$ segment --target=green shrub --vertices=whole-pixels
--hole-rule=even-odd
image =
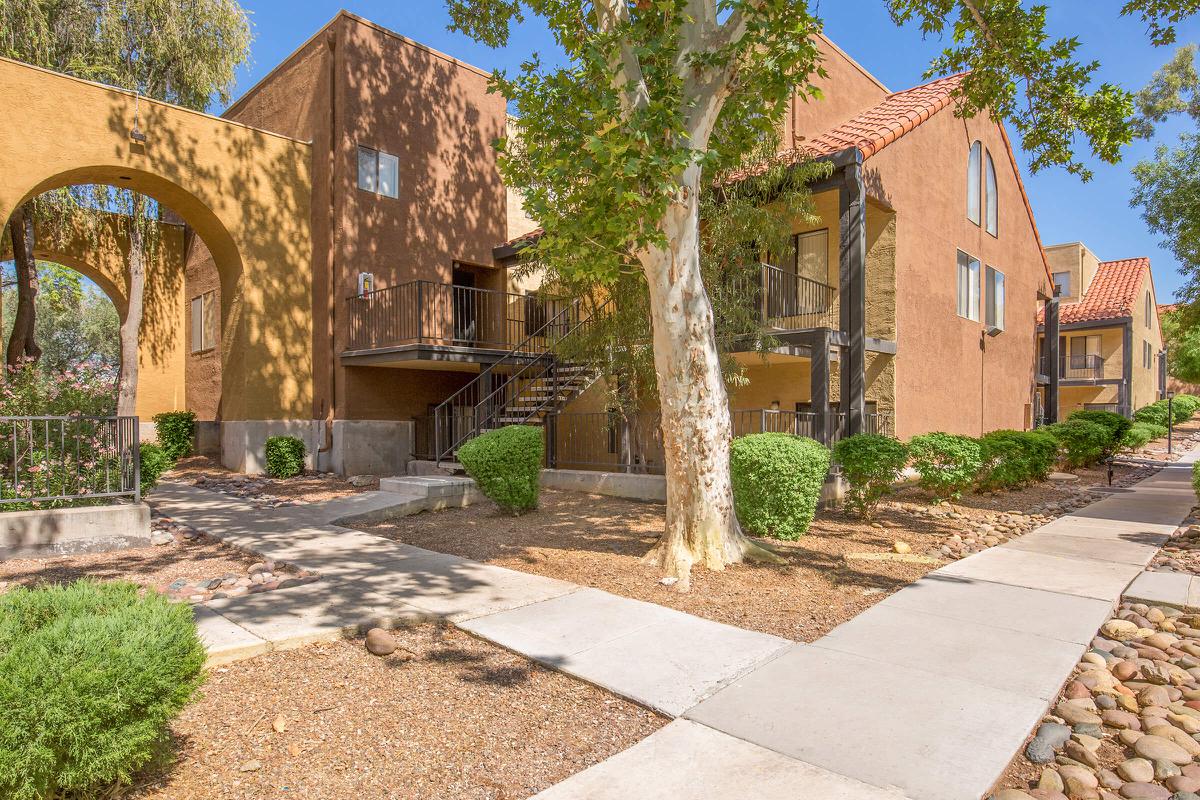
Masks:
[[[912,465],[920,477],[920,485],[939,499],[958,497],[974,483],[982,467],[982,456],[980,442],[970,437],[940,432],[934,432],[913,437],[909,443],[909,450],[913,460]]]
[[[537,508],[540,486],[540,473],[544,449],[542,431],[538,426],[514,425],[485,433],[469,441],[458,449],[458,460],[483,493],[507,513],[518,514]]]
[[[0,758],[0,797],[16,800],[110,796],[113,785],[130,783],[134,774],[169,757],[169,721],[185,706],[201,683],[205,653],[188,604],[172,603],[156,592],[144,592],[133,583],[81,581],[69,586],[49,586],[30,590],[18,586],[0,596]]]
[[[1174,424],[1179,424],[1188,420],[1196,409],[1189,400],[1179,405],[1178,397],[1169,403],[1166,399],[1159,400],[1145,406],[1135,412],[1133,416],[1135,422],[1143,422],[1167,427],[1169,418],[1173,419]]]
[[[167,454],[162,446],[152,443],[141,443],[140,448],[140,487],[143,494],[154,488],[162,474],[174,467],[174,462]]]
[[[1167,426],[1151,424],[1149,423],[1136,423],[1142,425],[1152,433],[1152,440],[1155,440],[1167,437],[1169,433],[1169,430]]]
[[[902,442],[887,436],[871,434],[857,434],[838,441],[833,447],[833,459],[840,465],[842,474],[849,486],[845,502],[846,506],[860,515],[869,518],[882,497],[890,492],[892,486],[898,479],[908,461],[908,448]]]
[[[1103,457],[1110,435],[1109,430],[1097,423],[1081,419],[1068,419],[1067,421],[1048,425],[1041,429],[1052,435],[1058,440],[1064,465],[1068,468],[1074,468],[1088,466],[1097,462]]]
[[[289,478],[298,475],[303,471],[306,448],[302,440],[291,436],[273,436],[267,438],[265,448],[267,473],[272,477],[279,478]]]
[[[731,474],[736,513],[743,527],[752,535],[794,540],[805,534],[814,517],[822,486],[830,465],[831,455],[829,450],[814,440],[783,433],[762,433],[739,437],[733,441],[731,449]]]
[[[1198,498],[1200,498],[1200,461],[1198,461],[1193,463],[1192,474],[1192,486]]]
[[[1191,419],[1200,409],[1200,397],[1187,394],[1176,394],[1172,402],[1174,408],[1182,409],[1183,418],[1178,421],[1186,421]]]
[[[1123,438],[1132,425],[1132,421],[1119,414],[1107,411],[1097,410],[1077,410],[1070,415],[1068,419],[1079,419],[1098,424],[1105,428],[1108,432],[1108,438],[1101,458],[1107,458],[1113,456],[1121,446]]]
[[[1028,431],[998,430],[987,434],[980,439],[981,458],[983,465],[978,479],[980,487],[986,490],[1009,489],[1044,480],[1056,464],[1058,452],[1058,442],[1053,435],[1041,430]]]
[[[1153,426],[1141,423],[1136,423],[1131,426],[1122,439],[1121,445],[1122,449],[1131,450],[1135,450],[1145,446],[1154,438]]]
[[[195,414],[190,411],[177,411],[156,414],[153,418],[156,428],[156,436],[159,443],[168,456],[174,461],[192,454],[195,431]]]

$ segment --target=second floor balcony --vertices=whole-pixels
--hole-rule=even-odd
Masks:
[[[1060,380],[1073,381],[1098,381],[1104,378],[1104,359],[1098,355],[1061,355],[1058,360],[1058,376]],[[1044,356],[1041,361],[1041,372],[1046,375],[1050,374],[1047,360]]]

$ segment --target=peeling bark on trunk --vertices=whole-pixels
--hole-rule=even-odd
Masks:
[[[699,260],[699,167],[692,167],[685,176],[680,195],[663,221],[668,248],[646,250],[639,255],[649,288],[655,360],[661,411],[667,493],[666,531],[658,544],[644,559],[661,567],[667,576],[677,578],[676,589],[688,590],[690,570],[695,562],[717,571],[744,559],[779,560],[771,552],[749,540],[741,530],[734,513],[730,471],[731,426],[727,395],[716,344],[711,303],[703,284]]]
[[[129,255],[129,274],[127,314],[120,327],[120,367],[118,385],[117,413],[121,416],[132,416],[136,414],[139,343],[140,326],[143,312],[143,300],[145,281],[144,254],[144,235],[141,227],[142,197],[134,194],[133,212],[129,233],[130,246]]]
[[[34,256],[34,231],[32,207],[27,204],[14,211],[10,219],[9,226],[13,249],[17,290],[17,306],[15,311],[13,328],[6,353],[6,363],[11,369],[26,359],[39,360],[41,353],[35,339],[36,314],[35,301],[38,290],[36,262]]]

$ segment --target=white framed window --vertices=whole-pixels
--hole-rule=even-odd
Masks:
[[[216,294],[214,290],[196,297],[191,301],[190,328],[191,332],[190,353],[198,353],[213,349],[216,345]]]
[[[985,165],[986,218],[986,231],[993,236],[998,236],[998,207],[996,174],[993,160],[989,150],[986,154]]]
[[[959,316],[974,321],[979,321],[980,303],[980,260],[958,250],[957,259],[957,312]]]
[[[1001,330],[1005,329],[1005,274],[989,266],[986,270],[986,302],[985,323]]]
[[[1071,274],[1068,270],[1063,272],[1056,272],[1051,275],[1054,283],[1056,296],[1067,297],[1071,296]]]
[[[394,155],[362,146],[358,146],[358,189],[393,198],[398,197],[398,157]]]
[[[967,171],[967,216],[970,221],[977,225],[981,223],[980,194],[980,180],[982,153],[982,147],[981,142],[977,140],[970,147]]]
[[[1147,369],[1153,369],[1153,354],[1151,344],[1147,341],[1143,341],[1143,367]]]

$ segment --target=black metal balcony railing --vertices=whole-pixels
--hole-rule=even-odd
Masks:
[[[1098,355],[1060,355],[1059,360],[1059,366],[1058,375],[1061,380],[1102,380],[1104,371],[1104,359]],[[1050,375],[1047,358],[1041,357],[1041,374]]]
[[[570,301],[552,300],[508,292],[419,280],[349,297],[349,350],[364,350],[418,344],[477,347],[510,351],[519,348],[534,354],[547,351],[548,337],[530,335],[538,331],[551,333],[547,320],[559,320],[567,326],[576,321],[568,308]]]
[[[789,330],[800,330],[814,328],[825,328],[838,329],[840,323],[836,289],[828,285],[763,263],[762,270],[760,303],[763,321],[770,327]]]

